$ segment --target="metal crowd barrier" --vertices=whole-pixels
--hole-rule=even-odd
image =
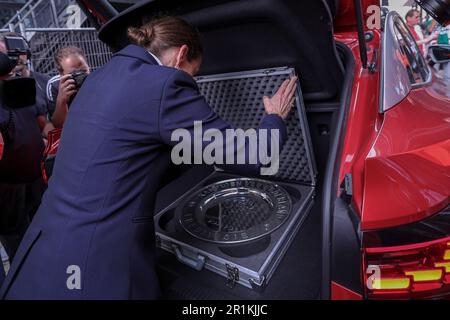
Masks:
[[[53,75],[57,73],[54,60],[54,56],[59,49],[66,46],[76,46],[82,49],[85,54],[89,64],[93,70],[100,67],[110,60],[112,53],[107,45],[101,42],[98,38],[98,32],[93,28],[85,28],[83,29],[26,29],[26,36],[29,41],[32,56],[31,60],[33,69],[38,72],[44,73],[49,75]]]

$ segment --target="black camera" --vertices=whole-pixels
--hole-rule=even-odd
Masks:
[[[4,40],[7,50],[8,55],[11,59],[15,59],[18,60],[20,56],[25,55],[26,55],[28,59],[31,57],[31,52],[26,42],[22,37],[18,36],[5,36]]]
[[[72,80],[74,80],[76,88],[78,91],[80,89],[88,75],[88,73],[84,71],[79,70],[71,73],[70,74]],[[70,107],[75,97],[75,93],[70,99],[68,103]]]
[[[16,74],[16,77],[11,77],[6,80],[0,81],[0,106],[12,109],[26,107],[35,104],[36,92],[35,80],[32,78],[24,78],[20,77],[20,74]],[[5,36],[3,39],[7,52],[5,53],[0,53],[0,76],[9,76],[12,70],[17,66],[20,61],[20,57],[26,55],[28,59],[32,55],[25,40],[19,36]]]
[[[88,75],[89,74],[84,71],[75,71],[70,74],[71,75],[71,79],[75,81],[75,83],[77,90],[81,87]]]
[[[417,3],[431,16],[443,26],[450,24],[450,0],[416,0]]]
[[[4,36],[4,42],[6,47],[7,53],[0,53],[0,76],[4,76],[9,74],[18,64],[21,56],[27,56],[28,60],[31,56],[31,52],[26,42],[22,37],[18,36]]]

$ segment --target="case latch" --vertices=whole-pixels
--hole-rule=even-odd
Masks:
[[[234,288],[236,284],[239,280],[239,269],[228,264],[226,264],[227,274],[227,287],[232,288]]]

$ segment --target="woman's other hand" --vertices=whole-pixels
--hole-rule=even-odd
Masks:
[[[263,100],[266,112],[269,114],[275,114],[279,115],[282,119],[286,119],[290,111],[294,105],[295,99],[295,94],[297,86],[297,79],[299,79],[295,76],[284,81],[278,90],[272,98],[264,96]]]

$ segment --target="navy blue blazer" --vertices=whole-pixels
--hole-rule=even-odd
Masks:
[[[169,147],[177,143],[170,141],[171,132],[179,127],[193,130],[194,121],[203,120],[203,129],[214,128],[225,130],[231,126],[216,115],[200,94],[193,78],[183,71],[158,65],[152,56],[141,47],[130,45],[115,55],[109,63],[89,76],[71,106],[64,128],[52,177],[40,207],[19,248],[0,293],[1,297],[11,299],[150,299],[159,297],[159,288],[154,266],[155,245],[153,219],[155,197],[170,161]],[[281,118],[275,115],[267,115],[262,121],[260,128],[280,130],[282,144],[286,136],[286,128]]]

